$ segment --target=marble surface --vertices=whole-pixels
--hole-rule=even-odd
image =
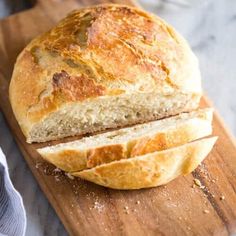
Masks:
[[[140,4],[146,9],[162,17],[176,28],[180,33],[186,37],[199,59],[203,80],[203,86],[206,92],[230,128],[234,135],[236,135],[236,32],[236,0],[139,0]],[[13,139],[1,112],[0,113],[0,145],[8,158],[9,169],[11,178],[16,188],[22,195],[27,214],[27,229],[26,236],[59,235],[67,235],[66,231],[34,179]],[[11,11],[0,0],[0,17],[7,14]]]

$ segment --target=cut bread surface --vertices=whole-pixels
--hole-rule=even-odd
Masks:
[[[73,175],[95,183],[107,187],[117,189],[136,189],[153,187],[165,184],[177,177],[181,175],[185,175],[193,171],[203,160],[211,150],[217,139],[217,137],[212,137],[200,140],[199,140],[180,146],[166,150],[150,153],[142,156],[138,156],[133,158],[116,161],[98,166],[94,168],[85,170],[78,172],[70,173]]]
[[[175,92],[175,95],[164,96],[160,94],[153,93],[147,94],[143,93],[135,94],[99,97],[82,103],[71,103],[64,106],[60,109],[52,113],[47,117],[39,122],[37,122],[32,126],[30,131],[27,135],[27,142],[31,143],[34,142],[43,142],[62,138],[79,134],[93,133],[98,131],[102,131],[108,128],[116,128],[159,119],[195,109],[198,105],[200,97],[191,96],[186,94]]]
[[[135,156],[145,155],[144,154],[167,149],[184,144],[211,134],[212,130],[211,121],[212,123],[212,109],[200,109],[196,111],[185,113],[172,117],[147,123],[100,134],[84,138],[73,142],[63,143],[53,146],[49,146],[44,148],[38,149],[38,151],[44,159],[48,161],[63,170],[68,172],[79,171],[87,168],[91,168],[99,165],[117,160],[131,158]]]

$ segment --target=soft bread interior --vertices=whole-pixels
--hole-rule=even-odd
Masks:
[[[127,158],[173,147],[198,139],[211,134],[212,130],[211,124],[212,118],[212,109],[199,109],[199,110],[187,113],[183,113],[179,115],[172,117],[147,123],[100,134],[84,138],[73,142],[63,143],[53,146],[49,146],[38,150],[42,157],[53,164],[66,171],[76,171],[120,159]]]
[[[159,186],[167,183],[180,175],[185,175],[193,171],[198,166],[211,150],[217,139],[217,137],[212,137],[192,142],[178,147],[177,147],[132,158],[116,161],[98,166],[94,168],[72,173],[71,174],[103,186],[118,189],[136,189]]]
[[[166,117],[194,109],[198,106],[200,95],[186,94],[175,91],[174,94],[169,94],[165,95],[158,93],[146,93],[130,94],[111,96],[104,96],[81,103],[70,103],[65,105],[58,110],[52,113],[41,121],[33,125],[29,132],[27,142],[42,142],[50,140],[57,139],[69,136],[73,136],[79,134],[91,133],[109,128],[113,128],[136,124]]]

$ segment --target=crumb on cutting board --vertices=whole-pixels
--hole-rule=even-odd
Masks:
[[[225,196],[223,195],[219,197],[221,198],[220,199],[221,201],[225,199]]]
[[[206,209],[202,212],[205,214],[208,214],[210,211]]]
[[[203,186],[200,180],[195,178],[194,180],[194,184],[200,188],[203,189],[205,188],[204,184]]]
[[[76,178],[69,173],[66,173],[65,171],[65,174],[69,179],[74,180]]]

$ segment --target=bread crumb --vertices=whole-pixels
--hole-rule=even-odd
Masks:
[[[61,172],[62,170],[58,168],[56,168],[52,171],[54,172],[58,173],[56,172]]]
[[[139,200],[135,202],[137,203],[135,204],[138,204],[139,206],[140,202]]]
[[[226,197],[222,195],[220,198],[220,200],[224,200],[225,198]]]
[[[74,180],[75,177],[73,176],[69,173],[65,173],[68,178]]]
[[[93,209],[99,210],[97,211],[100,213],[101,213],[104,207],[105,206],[99,203],[100,202],[95,201],[94,204]]]
[[[206,186],[202,185],[202,182],[201,184],[200,180],[195,178],[194,181],[195,185],[196,185],[202,189],[206,188],[204,187]]]
[[[206,214],[207,214],[211,211],[207,210],[202,211]]]
[[[37,168],[35,169],[39,169],[39,167],[43,164],[39,162],[40,163],[36,163],[35,167]]]
[[[129,214],[129,207],[128,206],[124,206],[124,210],[126,214]]]
[[[195,186],[196,185],[200,187],[201,185],[201,183],[199,179],[194,179]]]
[[[57,182],[61,181],[60,180],[60,177],[59,176],[55,176],[56,183]]]

